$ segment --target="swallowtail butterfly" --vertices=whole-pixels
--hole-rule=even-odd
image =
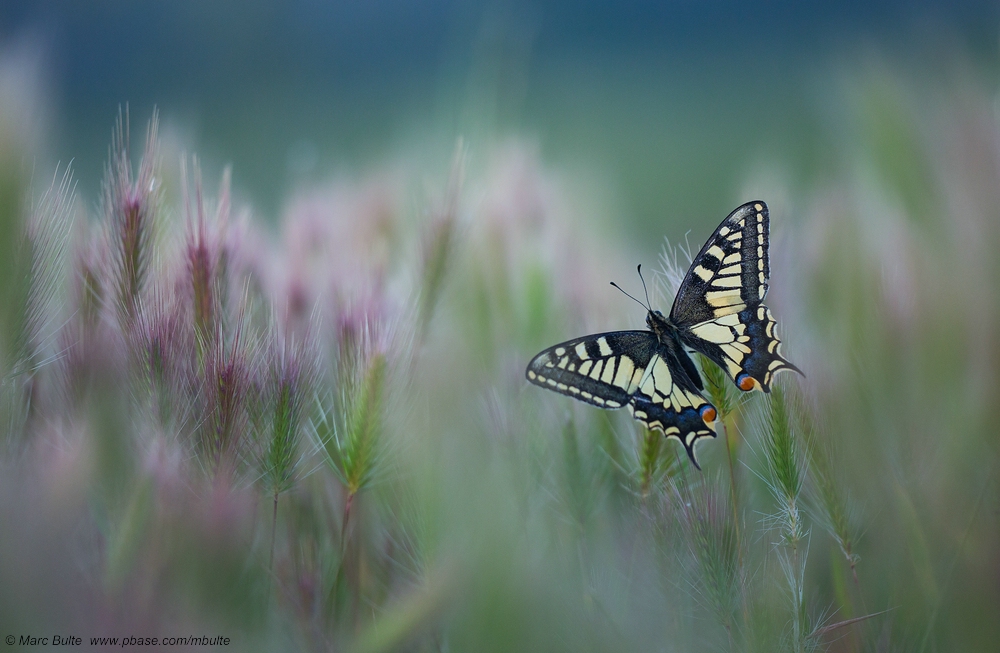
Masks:
[[[718,227],[694,259],[678,290],[668,317],[646,306],[648,331],[619,331],[585,336],[555,345],[537,354],[527,366],[526,377],[532,383],[608,410],[627,406],[632,415],[643,424],[681,442],[696,467],[695,444],[703,437],[715,437],[716,408],[702,396],[703,382],[688,350],[699,352],[724,370],[740,390],[769,392],[774,374],[784,369],[802,372],[781,356],[774,318],[763,303],[768,287],[769,272],[768,251],[769,218],[766,203],[757,200],[738,207]]]

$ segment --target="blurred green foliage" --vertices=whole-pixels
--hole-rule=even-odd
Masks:
[[[904,76],[858,73],[844,100],[843,161],[837,172],[803,184],[774,177],[751,183],[772,206],[772,304],[789,356],[808,377],[786,376],[770,396],[739,394],[715,368],[704,371],[726,438],[700,444],[702,473],[692,467],[675,443],[619,414],[600,411],[526,385],[523,365],[538,348],[598,327],[627,328],[641,319],[606,281],[633,268],[618,223],[609,225],[587,177],[546,166],[532,145],[514,139],[436,166],[304,189],[292,199],[277,232],[237,219],[224,181],[214,206],[198,177],[175,188],[155,180],[175,178],[151,134],[137,174],[119,138],[107,176],[108,200],[88,224],[65,183],[49,190],[64,201],[44,203],[19,164],[28,145],[0,137],[0,238],[4,424],[0,494],[0,635],[52,628],[88,636],[171,636],[221,630],[242,650],[574,651],[989,650],[1000,637],[1000,520],[996,461],[1000,371],[999,219],[1000,131],[988,90],[963,74],[914,97]],[[667,269],[652,290],[655,306],[670,306]],[[139,259],[146,270],[142,284],[120,284]],[[26,241],[40,264],[14,267]],[[149,208],[129,223],[113,219],[130,205]],[[33,365],[19,367],[13,343],[26,343]],[[116,290],[125,287],[131,307],[123,319]],[[114,256],[126,235],[131,258]],[[40,319],[21,320],[27,301]]]

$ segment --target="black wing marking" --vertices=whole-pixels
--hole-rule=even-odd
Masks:
[[[775,372],[786,369],[803,373],[780,354],[781,343],[776,334],[776,323],[769,309],[762,302],[738,312],[710,320],[679,331],[680,338],[684,344],[703,354],[726,371],[740,389],[746,391],[758,389],[768,393]]]
[[[657,354],[647,367],[636,391],[628,405],[633,417],[645,424],[648,428],[662,431],[667,438],[675,438],[683,445],[693,464],[700,470],[695,451],[695,444],[703,437],[715,437],[716,433],[709,423],[714,422],[716,415],[716,409],[702,397],[687,378],[678,362]]]
[[[679,288],[670,313],[670,320],[681,329],[739,312],[762,301],[766,295],[769,276],[768,245],[769,213],[766,204],[760,200],[739,206],[722,222],[694,259]]]
[[[535,356],[526,368],[526,377],[532,383],[603,408],[617,409],[627,404],[638,387],[646,368],[656,352],[658,344],[656,336],[650,331],[619,331],[587,336],[561,343],[547,349]]]

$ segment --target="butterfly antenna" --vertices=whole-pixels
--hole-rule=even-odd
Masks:
[[[632,299],[638,303],[644,308],[648,311],[650,310],[648,306],[643,304],[640,300],[636,299],[636,298],[625,291],[613,281],[609,283],[616,288],[628,297]]]
[[[648,306],[651,306],[648,295],[648,291],[643,277],[641,273],[641,263],[637,267],[637,271],[640,277],[643,286],[647,304],[647,311],[652,309]]]

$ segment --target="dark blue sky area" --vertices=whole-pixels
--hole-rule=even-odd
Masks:
[[[320,168],[336,165],[360,166],[391,151],[414,130],[437,131],[447,152],[455,135],[469,130],[462,117],[481,110],[498,130],[526,131],[538,137],[545,153],[554,157],[633,162],[633,169],[619,172],[625,186],[660,169],[694,177],[710,170],[737,176],[717,163],[717,151],[757,134],[758,141],[788,140],[792,159],[816,146],[808,113],[815,78],[834,61],[870,48],[935,61],[932,51],[943,43],[993,67],[1000,24],[1000,2],[944,0],[816,3],[786,0],[753,3],[728,0],[482,2],[393,0],[256,2],[244,0],[36,0],[25,2],[0,1],[0,39],[8,42],[27,36],[41,44],[57,121],[51,145],[55,159],[75,159],[83,193],[95,194],[116,109],[127,102],[140,125],[155,104],[166,119],[186,123],[198,149],[210,161],[233,162],[235,179],[264,211],[274,213],[288,187],[287,152],[307,141],[316,147]],[[643,209],[643,188],[626,188],[635,212],[651,214],[662,198],[654,192]],[[766,100],[752,112],[726,100],[750,89]],[[689,136],[657,140],[665,125]]]
[[[54,1],[0,2],[0,33],[8,36],[30,29],[49,43],[60,81],[76,93],[128,93],[162,91],[165,85],[183,90],[211,93],[213,88],[262,83],[313,84],[331,76],[346,79],[440,67],[449,57],[467,54],[492,24],[528,34],[535,59],[591,53],[665,52],[738,58],[752,52],[791,54],[866,38],[878,41],[905,38],[916,26],[958,33],[973,46],[992,47],[996,42],[1000,4],[993,2],[950,2],[946,0],[814,3],[788,0],[767,2],[673,0],[628,2],[554,0],[534,3],[481,3],[450,0],[369,0],[365,2],[331,2],[327,0],[293,0],[286,2],[255,2],[251,0]]]

